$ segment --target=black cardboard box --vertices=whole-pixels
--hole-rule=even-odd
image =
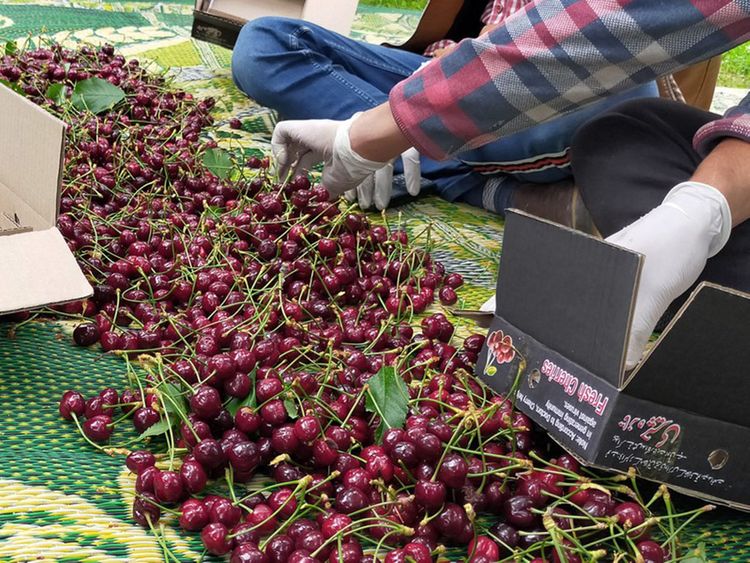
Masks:
[[[632,466],[643,478],[667,484],[686,494],[750,511],[750,480],[744,479],[744,468],[750,467],[750,410],[747,405],[750,389],[750,295],[708,283],[699,285],[637,367],[628,374],[624,369],[626,345],[643,256],[589,236],[517,211],[508,212],[497,289],[497,308],[477,368],[477,375],[498,392],[507,393],[518,379],[517,406],[585,464],[625,472]]]

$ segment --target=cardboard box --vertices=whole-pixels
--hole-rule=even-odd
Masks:
[[[14,312],[40,306],[82,299],[92,294],[92,289],[77,264],[63,237],[55,226],[59,207],[65,128],[64,123],[33,103],[0,84],[0,262],[2,269],[0,276],[0,314]]]
[[[357,6],[357,0],[196,0],[192,33],[192,37],[232,49],[242,26],[248,21],[263,16],[279,16],[302,19],[319,25],[344,35],[349,35]]]
[[[625,472],[632,466],[643,478],[669,484],[672,488],[700,498],[746,510],[750,509],[750,482],[744,472],[750,464],[750,409],[746,408],[750,390],[750,295],[708,283],[698,286],[638,366],[630,374],[624,371],[626,344],[643,257],[600,240],[520,212],[508,212],[497,289],[497,308],[477,368],[477,375],[498,392],[507,393],[517,384],[516,404],[558,442],[587,465]]]

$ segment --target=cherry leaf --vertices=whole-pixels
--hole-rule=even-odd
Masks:
[[[369,379],[367,383],[366,410],[378,415],[382,420],[376,432],[376,442],[380,442],[384,431],[390,428],[402,428],[407,416],[409,395],[406,384],[393,367],[387,366],[380,369],[376,375]]]
[[[205,151],[203,159],[203,165],[219,178],[224,179],[228,177],[234,167],[232,159],[230,155],[227,151],[217,148],[210,148]]]
[[[52,84],[47,88],[45,93],[45,97],[53,101],[54,104],[60,106],[64,104],[67,98],[66,99],[65,85],[60,83]]]
[[[142,440],[149,437],[161,435],[166,433],[171,427],[176,420],[171,418],[169,420],[165,419],[162,419],[154,424],[148,428],[139,436],[138,440]]]
[[[87,110],[95,114],[97,114],[109,109],[121,101],[125,98],[125,92],[120,88],[100,78],[94,77],[77,83],[73,91],[72,100],[73,107],[82,111]]]

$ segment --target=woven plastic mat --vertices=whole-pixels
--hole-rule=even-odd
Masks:
[[[67,323],[34,322],[18,327],[0,324],[0,562],[53,561],[118,562],[163,562],[162,547],[153,535],[134,524],[129,515],[134,481],[124,465],[124,457],[94,451],[57,413],[57,401],[65,389],[76,388],[91,395],[107,386],[124,387],[125,367],[122,359],[73,346]],[[247,100],[232,84],[229,68],[230,51],[189,39],[193,0],[113,2],[89,0],[2,0],[0,7],[0,39],[35,42],[41,33],[63,43],[113,43],[126,57],[134,57],[172,75],[179,86],[198,96],[213,96],[218,100],[214,135],[222,145],[252,153],[266,151],[275,118],[274,113]],[[449,270],[462,273],[466,281],[459,305],[476,307],[492,292],[502,243],[502,222],[498,217],[466,206],[450,204],[431,196],[388,211],[386,219],[391,224],[401,223],[412,236],[423,232],[435,255]],[[705,537],[706,550],[710,561],[750,562],[750,519],[742,513],[720,510],[701,517],[686,533]],[[352,35],[375,42],[406,37],[419,19],[416,13],[360,9]],[[164,536],[172,552],[185,561],[199,561],[202,551],[198,537],[182,533],[167,520]],[[238,132],[227,127],[228,118],[240,116],[244,128]],[[471,327],[463,320],[464,333]]]

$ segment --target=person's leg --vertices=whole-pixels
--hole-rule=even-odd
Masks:
[[[570,146],[574,134],[581,125],[596,116],[628,100],[655,97],[658,93],[655,83],[649,83],[570,114],[539,125],[471,151],[459,154],[458,158],[469,165],[473,171],[471,183],[451,185],[442,194],[445,199],[462,201],[501,214],[509,207],[521,208],[574,228],[592,232],[590,217],[581,203],[579,195],[571,183]],[[485,183],[476,177],[476,173],[489,179]]]
[[[692,139],[697,129],[719,116],[680,103],[664,100],[644,100],[624,104],[584,125],[574,137],[572,145],[572,163],[577,185],[599,231],[605,237],[617,232],[658,206],[672,187],[690,178],[703,159],[692,148]],[[698,281],[708,281],[750,292],[750,222],[746,221],[734,228],[728,242],[720,252],[709,260]],[[679,299],[670,309],[671,314],[684,299]]]
[[[388,93],[395,84],[407,77],[427,59],[413,53],[354,40],[306,21],[276,17],[263,17],[249,22],[242,28],[233,52],[232,71],[235,83],[244,92],[259,103],[277,111],[283,119],[345,119],[357,112],[369,109],[387,100]]]
[[[655,81],[613,96],[564,116],[556,118],[473,150],[458,154],[458,158],[471,166],[477,171],[484,174],[502,174],[511,176],[522,182],[546,183],[559,181],[571,177],[570,160],[570,145],[575,132],[585,123],[597,116],[626,101],[634,99],[653,98],[659,95]]]

